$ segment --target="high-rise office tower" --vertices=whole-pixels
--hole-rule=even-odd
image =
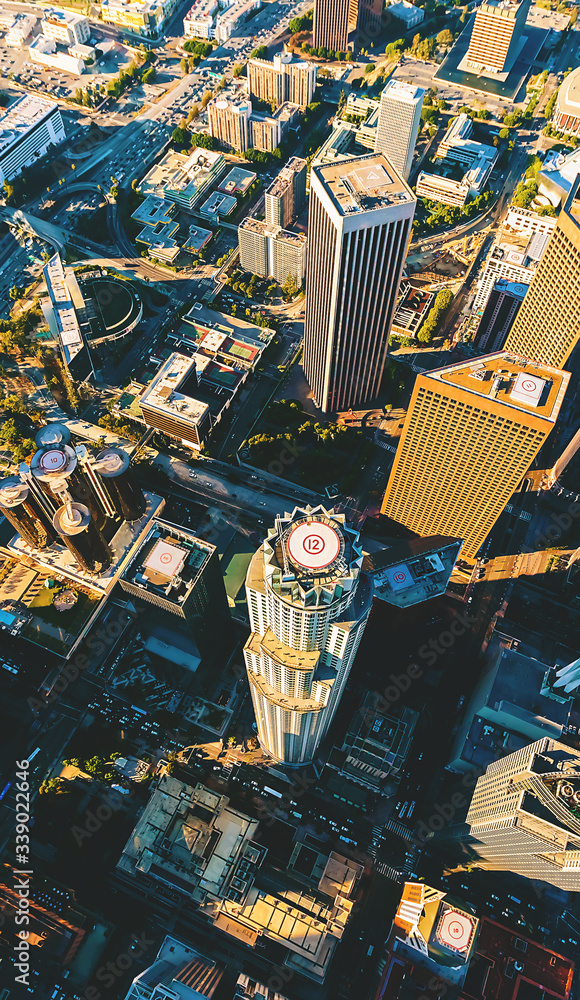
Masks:
[[[416,201],[412,191],[383,154],[368,154],[314,167],[311,172],[308,236],[309,242],[306,289],[307,296],[304,353],[304,370],[318,405],[323,411],[337,411],[371,401],[379,391],[387,355],[388,341],[400,279],[410,236]]]
[[[315,0],[314,7],[313,36],[313,44],[314,48],[322,46],[337,51],[347,51],[348,45],[349,32],[356,26],[356,3],[351,0]]]
[[[317,747],[328,730],[344,688],[367,621],[372,599],[370,581],[361,571],[362,554],[358,533],[347,525],[344,515],[331,513],[320,507],[294,508],[293,513],[279,517],[250,563],[246,580],[246,591],[252,633],[243,650],[261,747],[276,760],[288,765],[299,766],[312,761]]]
[[[421,112],[425,93],[424,89],[396,80],[392,80],[387,83],[381,95],[375,145],[375,152],[384,152],[397,171],[407,180],[409,176],[417,137],[421,123]]]
[[[493,352],[503,349],[507,338],[529,286],[524,283],[512,282],[500,278],[495,284],[490,293],[473,342],[479,352]]]
[[[469,46],[465,61],[468,68],[495,74],[510,73],[521,47],[520,40],[530,6],[531,0],[484,0],[477,10],[475,17]]]
[[[536,361],[560,367],[564,366],[580,338],[580,176],[572,187],[532,280],[530,286],[506,341],[506,349]]]
[[[476,783],[461,837],[470,855],[476,855],[482,868],[489,870],[508,871],[529,878],[545,881],[563,890],[580,890],[580,752],[549,738],[543,738],[491,764]]]
[[[546,365],[537,365],[503,352],[493,354],[419,375],[416,379],[407,415],[383,502],[382,512],[420,535],[446,534],[464,539],[463,554],[475,555],[555,425],[570,377],[568,373]]]

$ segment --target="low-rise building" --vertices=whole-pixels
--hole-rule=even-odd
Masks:
[[[437,201],[453,206],[462,207],[466,202],[469,196],[470,190],[469,184],[464,181],[458,181],[438,175],[421,171],[417,177],[416,191],[417,197]]]
[[[235,3],[219,14],[216,20],[214,28],[214,37],[221,43],[226,42],[233,32],[242,24],[246,21],[253,11],[261,9],[261,0],[239,0],[239,2]]]
[[[11,23],[7,28],[5,36],[5,42],[8,47],[16,48],[20,49],[29,37],[36,24],[37,19],[35,15],[21,12],[13,15]]]
[[[45,36],[68,46],[87,43],[90,38],[91,32],[89,18],[83,14],[70,10],[49,7],[44,9],[44,15],[41,25],[42,32]]]
[[[54,340],[58,343],[63,363],[72,378],[81,381],[88,377],[93,371],[88,342],[90,327],[87,319],[85,301],[72,267],[64,267],[59,254],[55,254],[44,266],[43,274],[49,296],[41,302],[44,316]]]
[[[26,168],[37,162],[46,155],[51,146],[58,146],[66,137],[60,110],[57,103],[36,96],[28,95],[22,97],[0,117],[0,184],[17,176]]]
[[[271,277],[282,286],[289,276],[293,276],[299,288],[304,280],[306,265],[307,237],[303,234],[299,234],[284,230],[277,226],[252,218],[245,218],[238,228],[238,239],[240,254],[240,262],[243,269],[262,277]]]
[[[391,331],[399,336],[415,338],[430,309],[436,294],[424,288],[419,288],[407,282],[401,286],[401,294],[397,306]]]
[[[555,227],[556,223],[556,218],[548,215],[540,215],[536,212],[530,209],[524,209],[511,205],[508,210],[507,215],[504,221],[504,228],[513,230],[516,232],[531,236],[537,233],[550,235]]]
[[[158,36],[164,25],[173,13],[177,5],[177,0],[101,0],[101,18],[104,22],[113,24],[126,29],[147,38]]]
[[[188,10],[183,19],[183,29],[185,38],[197,38],[211,40],[214,36],[214,29],[216,16],[219,9],[219,5],[218,0],[196,0],[192,7]]]
[[[210,309],[200,302],[195,302],[188,313],[183,318],[183,323],[171,337],[175,342],[177,347],[184,345],[189,350],[194,349],[221,363],[252,371],[258,366],[264,352],[275,336],[275,330],[257,326],[238,316],[232,316]]]
[[[411,29],[424,21],[424,10],[405,0],[399,0],[399,2],[389,4],[387,8],[389,14],[394,17],[403,22],[407,30]]]
[[[31,62],[53,68],[78,76],[83,74],[85,66],[85,56],[78,55],[78,47],[71,47],[64,51],[59,49],[54,39],[41,34],[36,37],[29,46],[29,55]],[[90,48],[86,57],[90,57],[92,51]]]
[[[197,206],[207,194],[210,188],[220,180],[227,168],[226,160],[222,154],[200,148],[196,148],[191,154],[184,154],[173,152],[166,153],[158,163],[154,165],[140,182],[139,190],[146,197],[150,195],[176,203],[182,208],[191,209]]]
[[[200,206],[199,213],[206,218],[213,222],[218,223],[220,219],[231,214],[237,206],[237,200],[234,196],[226,194],[218,190],[213,192],[205,202]]]

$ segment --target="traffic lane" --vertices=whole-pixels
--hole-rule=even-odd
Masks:
[[[241,514],[251,509],[264,519],[267,515],[274,518],[288,508],[288,500],[278,495],[254,491],[241,486],[232,491],[229,484],[212,476],[210,482],[201,480],[179,472],[176,477],[182,486],[186,487],[211,505],[220,504],[227,504],[229,508]]]

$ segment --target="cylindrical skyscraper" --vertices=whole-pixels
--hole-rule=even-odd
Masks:
[[[371,403],[380,390],[387,356],[388,342],[401,275],[410,236],[416,201],[414,194],[383,153],[378,153],[313,167],[311,173],[304,351],[304,371],[318,406],[324,411],[334,412]]]
[[[47,547],[56,537],[52,527],[39,509],[34,504],[28,484],[22,481],[19,476],[11,476],[0,480],[0,513],[4,515],[27,544],[34,549],[41,549]]]
[[[107,568],[111,562],[111,553],[107,544],[98,528],[92,519],[88,508],[82,504],[70,501],[59,507],[54,516],[54,526],[64,544],[70,551],[81,568],[92,574],[96,574]]]
[[[275,759],[285,765],[298,766],[312,762],[318,746],[328,729],[345,686],[370,610],[372,595],[369,580],[361,573],[362,555],[358,533],[346,525],[344,515],[331,513],[320,507],[295,508],[292,514],[280,517],[251,561],[246,580],[246,589],[252,633],[243,650],[261,747]]]
[[[101,479],[103,488],[116,512],[123,520],[132,521],[139,519],[145,512],[146,504],[143,492],[135,481],[130,466],[130,459],[126,452],[119,447],[108,447],[99,453],[96,460],[96,470]]]

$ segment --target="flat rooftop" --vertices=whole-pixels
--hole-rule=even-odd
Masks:
[[[517,996],[531,998],[547,995],[560,1000],[567,1000],[570,994],[574,970],[574,962],[513,930],[496,923],[484,916],[481,920],[473,959],[466,978],[464,994],[478,1000],[511,1000]],[[503,956],[501,963],[493,958],[499,955]]]
[[[558,415],[570,378],[570,374],[547,365],[537,364],[503,351],[494,354],[448,366],[425,374],[431,380],[452,385],[479,398],[485,397],[521,413],[527,413],[554,423]]]
[[[382,93],[387,92],[388,95],[399,100],[415,101],[424,94],[423,88],[405,82],[400,80],[390,80],[387,84]]]
[[[256,173],[245,169],[239,166],[234,166],[219,184],[219,190],[229,194],[238,192],[243,194],[257,177]]]
[[[328,163],[315,168],[315,173],[342,216],[346,216],[356,213],[369,212],[402,203],[415,201],[411,190],[394,169],[384,154],[379,153],[357,158],[350,158],[334,163]]]
[[[280,227],[270,223],[250,217],[248,217],[240,224],[239,229],[249,231],[266,237],[270,237],[283,241],[288,244],[297,248],[303,247],[307,242],[307,236],[303,233],[296,233],[286,230],[281,229]]]
[[[173,413],[183,419],[197,424],[204,416],[208,410],[208,406],[199,400],[179,391],[179,389],[188,376],[196,367],[194,358],[178,353],[173,353],[162,367],[157,375],[141,397],[140,403],[164,412]]]
[[[156,518],[130,564],[123,575],[124,579],[179,606],[183,604],[185,598],[195,586],[215,549],[213,545],[199,538],[191,531]]]
[[[200,302],[194,302],[190,310],[184,317],[185,323],[197,328],[198,326],[207,328],[198,334],[200,338],[205,335],[208,329],[213,329],[235,339],[239,339],[250,342],[261,350],[274,338],[274,331],[268,328],[261,328],[239,317],[235,317],[209,308]],[[181,333],[185,332],[184,327],[180,327]]]
[[[0,117],[0,155],[4,154],[10,146],[42,121],[58,107],[56,103],[36,96],[28,95],[18,100],[15,104]]]
[[[280,171],[266,190],[265,194],[279,197],[294,181],[294,176],[302,170],[306,165],[306,160],[294,156]]]

